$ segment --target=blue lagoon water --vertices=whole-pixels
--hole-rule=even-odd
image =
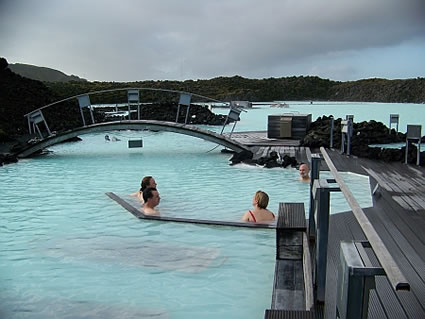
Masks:
[[[240,229],[138,220],[104,194],[112,191],[123,197],[138,189],[141,177],[151,175],[155,176],[162,199],[159,207],[162,215],[219,220],[239,220],[244,211],[251,208],[252,195],[260,188],[270,194],[269,208],[277,213],[278,202],[304,202],[308,208],[309,186],[298,181],[296,169],[267,169],[244,165],[229,166],[229,154],[222,154],[211,142],[172,133],[119,131],[107,133],[121,138],[120,142],[105,142],[103,134],[82,135],[82,142],[57,145],[49,149],[54,152],[48,155],[20,161],[0,168],[0,246],[0,318],[186,318],[194,317],[211,318],[261,318],[271,302],[275,252],[275,233],[271,230]],[[293,106],[289,109],[281,110],[259,107],[242,114],[236,130],[266,130],[267,115],[290,111],[312,112],[314,118],[323,114],[355,114],[355,120],[363,118],[362,112],[377,105],[345,105],[311,106],[307,103]],[[368,178],[351,174],[344,174],[344,178],[363,207],[371,205]],[[332,213],[349,210],[341,194],[332,194]],[[127,149],[127,139],[144,138],[144,147],[140,149]],[[383,117],[393,105],[385,105]]]

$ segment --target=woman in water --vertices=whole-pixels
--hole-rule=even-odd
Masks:
[[[253,203],[254,209],[246,212],[243,216],[241,220],[255,223],[260,222],[269,222],[275,220],[275,215],[271,211],[267,209],[267,207],[269,200],[269,196],[264,191],[259,190],[255,194],[253,198]]]

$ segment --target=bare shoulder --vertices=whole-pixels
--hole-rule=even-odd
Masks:
[[[245,212],[241,219],[241,221],[249,221],[249,211]]]

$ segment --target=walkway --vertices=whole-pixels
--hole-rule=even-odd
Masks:
[[[369,318],[425,318],[425,168],[399,163],[389,163],[342,155],[335,151],[327,151],[338,170],[353,172],[370,176],[372,191],[378,185],[373,196],[373,207],[363,209],[366,214],[398,265],[411,286],[411,292],[394,292],[385,276],[376,278],[376,290],[371,295],[369,314]],[[328,254],[328,266],[325,311],[325,317],[335,318],[337,265],[339,261],[339,241],[344,240],[365,240],[364,235],[352,212],[348,212],[331,216],[329,249]]]

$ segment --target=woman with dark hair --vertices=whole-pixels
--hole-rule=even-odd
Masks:
[[[151,176],[146,176],[142,179],[141,184],[141,188],[136,192],[129,195],[131,196],[138,197],[138,198],[142,203],[144,202],[143,197],[143,191],[149,187],[154,188],[158,187],[157,186],[155,179]]]

